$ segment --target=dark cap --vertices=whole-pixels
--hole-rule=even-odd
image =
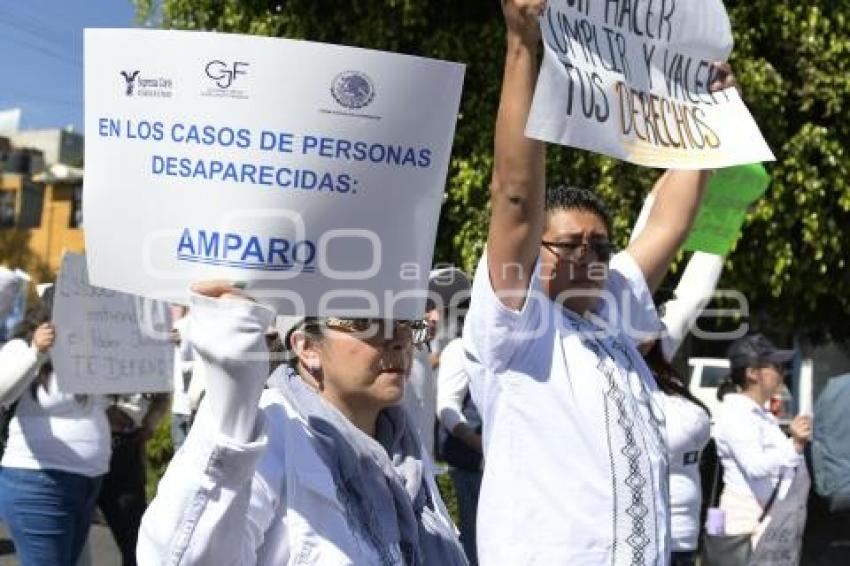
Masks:
[[[760,333],[756,333],[741,338],[732,343],[728,351],[728,357],[732,369],[751,367],[757,367],[761,365],[772,363],[777,364],[784,364],[792,360],[795,354],[794,350],[785,350],[779,349],[766,337]]]
[[[468,299],[471,288],[471,283],[465,273],[456,267],[445,267],[432,270],[429,275],[428,286],[428,297],[426,310],[431,310],[435,308],[446,309]]]

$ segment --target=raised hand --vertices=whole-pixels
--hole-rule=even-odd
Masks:
[[[536,44],[540,37],[540,31],[538,18],[546,6],[546,0],[502,0],[502,7],[509,36],[512,35],[521,38],[524,43],[531,44]]]
[[[195,283],[191,289],[195,294],[189,315],[190,319],[188,339],[203,362],[206,382],[206,415],[223,434],[240,441],[246,441],[252,438],[259,398],[269,373],[269,355],[264,333],[274,319],[274,312],[256,302],[243,291],[229,282],[219,280]]]
[[[717,61],[712,63],[712,68],[714,72],[714,77],[712,81],[709,85],[709,91],[714,92],[724,90],[731,87],[737,87],[737,81],[728,62]]]

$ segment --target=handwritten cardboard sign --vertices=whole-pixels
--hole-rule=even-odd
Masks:
[[[85,255],[66,253],[63,260],[54,295],[53,319],[56,329],[56,340],[50,354],[60,390],[71,393],[92,394],[105,394],[167,391],[171,389],[173,365],[173,345],[167,341],[169,326],[167,316],[153,316],[151,310],[167,312],[166,304],[147,305],[147,312],[140,312],[140,298],[123,293],[92,286],[88,279]],[[158,326],[149,322],[158,319]]]
[[[680,1],[674,0],[607,0],[550,0],[540,20],[545,52],[526,132],[530,137],[598,152],[637,164],[656,167],[691,169],[713,168],[775,159],[752,118],[735,89],[711,93],[708,86],[716,79],[715,61],[725,61],[733,48],[730,24],[721,0]]]

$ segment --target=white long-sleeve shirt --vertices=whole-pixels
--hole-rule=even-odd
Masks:
[[[16,401],[27,388],[34,378],[39,367],[47,360],[47,356],[38,352],[36,348],[19,339],[8,341],[0,350],[0,405],[9,406]]]
[[[667,438],[670,461],[671,544],[674,552],[696,550],[700,530],[699,521],[702,498],[699,462],[701,453],[710,438],[710,421],[708,413],[700,406],[679,395],[668,395],[658,391],[657,396],[663,406],[667,425]]]
[[[437,411],[440,421],[447,430],[452,431],[459,423],[467,424],[467,420],[463,413],[463,402],[469,390],[469,377],[465,368],[465,358],[462,338],[457,338],[445,346],[441,354],[438,374],[437,401]]]
[[[746,395],[734,393],[726,395],[715,418],[715,426],[713,434],[717,444],[717,449],[723,468],[725,489],[744,495],[752,494],[761,506],[765,505],[781,476],[791,477],[790,471],[801,465],[803,461],[801,456],[794,448],[792,440],[781,431],[774,416]]]
[[[4,346],[0,355],[0,380],[4,385],[3,404],[10,404],[17,400],[18,404],[9,426],[9,436],[2,460],[3,467],[30,469],[51,469],[95,477],[107,473],[111,452],[111,435],[105,412],[106,398],[99,395],[86,396],[82,399],[75,395],[58,391],[55,375],[51,374],[44,385],[39,385],[31,395],[30,388],[39,368],[46,358],[22,340],[12,340]]]
[[[723,258],[717,255],[698,251],[693,253],[682,275],[674,293],[675,297],[664,304],[661,319],[664,326],[664,333],[661,340],[662,353],[668,361],[672,360],[684,339],[694,326],[695,322],[712,297],[720,277],[723,266]]]
[[[330,471],[318,451],[317,443],[304,418],[276,388],[263,391],[253,429],[244,443],[219,432],[223,415],[216,415],[211,398],[218,390],[212,389],[203,402],[185,444],[172,460],[142,521],[137,549],[139,565],[295,565],[312,564],[328,566],[380,564],[375,547],[351,525]],[[214,347],[221,363],[205,358],[203,348],[194,349],[200,355],[196,363],[204,365],[210,388],[219,387],[223,376],[246,386],[234,388],[233,394],[251,396],[250,367],[226,361],[244,360],[255,350],[239,348],[262,340],[262,332],[273,320],[262,306],[249,303],[229,307],[229,316],[212,317],[207,306],[193,303],[191,341]],[[437,510],[426,508],[427,520],[439,522],[449,529],[454,529],[431,474],[423,477]],[[209,335],[233,338],[225,341],[209,339]]]

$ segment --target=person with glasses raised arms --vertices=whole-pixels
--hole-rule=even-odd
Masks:
[[[703,171],[669,171],[656,184],[656,201],[645,229],[624,252],[614,255],[612,224],[601,200],[591,191],[561,186],[545,192],[545,144],[524,136],[536,79],[540,31],[538,18],[545,7],[544,0],[502,0],[507,30],[507,44],[502,90],[495,131],[495,153],[491,189],[491,215],[487,246],[474,278],[471,304],[463,334],[473,397],[483,417],[485,469],[478,510],[478,555],[481,566],[546,564],[617,565],[667,564],[670,550],[667,452],[662,410],[651,394],[658,388],[635,345],[659,327],[652,296],[693,222],[709,175]],[[732,83],[726,72],[712,88],[717,89]]]
[[[430,463],[408,413],[400,406],[414,348],[424,343],[428,334],[424,321],[334,318],[299,318],[283,336],[291,357],[269,376],[269,354],[264,334],[274,318],[272,310],[249,299],[238,287],[226,282],[207,282],[194,285],[188,337],[204,366],[208,390],[186,442],[173,459],[144,518],[138,548],[140,564],[293,564],[466,565],[462,548],[430,472]]]

